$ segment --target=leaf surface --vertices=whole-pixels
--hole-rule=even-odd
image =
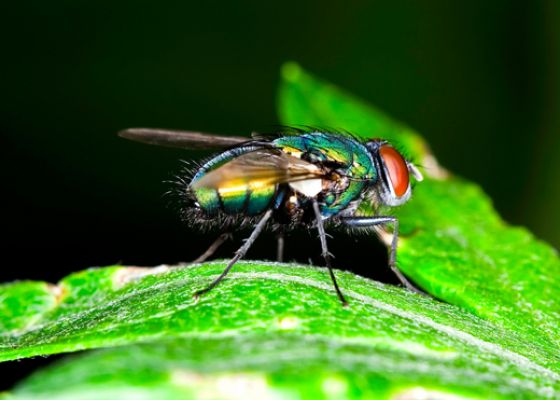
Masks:
[[[350,302],[350,307],[341,307],[324,269],[287,264],[242,262],[222,285],[196,303],[191,294],[221,272],[223,262],[180,268],[147,269],[118,267],[88,270],[69,276],[57,286],[48,286],[51,299],[45,303],[44,296],[36,296],[29,305],[37,305],[37,313],[28,312],[26,322],[3,332],[0,354],[3,360],[101,347],[127,346],[87,353],[66,360],[37,373],[14,389],[9,398],[86,398],[93,393],[99,397],[165,394],[166,398],[197,397],[205,393],[223,389],[231,392],[235,382],[247,382],[268,395],[332,397],[341,390],[346,398],[357,398],[366,394],[383,398],[397,398],[419,390],[439,395],[448,394],[469,397],[553,397],[559,393],[558,374],[548,365],[551,360],[541,346],[528,342],[520,336],[453,306],[391,286],[371,281],[343,272],[336,272]],[[12,298],[37,283],[21,282],[0,288],[5,300],[13,304]]]

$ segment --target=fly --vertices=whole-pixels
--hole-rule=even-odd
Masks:
[[[226,222],[250,221],[254,226],[251,235],[237,251],[220,275],[206,287],[195,293],[196,298],[209,291],[222,281],[238,260],[242,259],[264,229],[271,228],[279,233],[279,259],[283,242],[283,233],[300,226],[313,227],[318,231],[323,256],[336,292],[344,306],[347,302],[338,285],[332,267],[332,257],[328,250],[324,223],[365,229],[383,225],[393,224],[393,235],[389,253],[389,266],[406,288],[418,292],[398,268],[396,262],[399,226],[397,217],[389,215],[360,216],[357,212],[360,202],[369,201],[376,209],[381,206],[398,206],[405,203],[411,196],[411,176],[421,182],[422,176],[418,169],[387,141],[382,139],[360,140],[348,134],[315,130],[298,130],[292,134],[281,134],[274,138],[250,138],[213,135],[195,132],[142,128],[132,128],[119,132],[120,137],[151,144],[192,149],[213,149],[222,151],[198,167],[191,180],[185,181],[182,193],[190,203],[187,211],[193,218],[188,218],[203,224],[211,220]]]

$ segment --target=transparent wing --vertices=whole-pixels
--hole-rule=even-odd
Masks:
[[[314,164],[286,154],[278,150],[272,149],[262,149],[243,154],[201,177],[191,185],[195,189],[204,187],[219,189],[251,185],[256,186],[300,181],[310,179],[322,178],[324,174],[323,170]]]
[[[251,140],[250,138],[233,136],[226,136],[189,131],[170,130],[153,128],[130,128],[118,132],[118,136],[147,144],[187,149],[225,149]]]

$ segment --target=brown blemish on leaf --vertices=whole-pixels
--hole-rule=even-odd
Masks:
[[[68,288],[62,283],[57,285],[47,283],[47,290],[53,295],[55,303],[55,306],[58,306],[64,299],[68,294],[69,292]]]
[[[166,272],[170,270],[175,267],[167,265],[161,265],[156,267],[140,267],[132,266],[121,268],[114,273],[113,278],[113,285],[114,289],[119,289],[127,284],[138,280],[146,276],[160,274]]]
[[[450,177],[449,171],[444,168],[439,164],[437,160],[432,154],[428,152],[423,158],[422,163],[422,171],[428,176],[434,179],[439,180],[444,180]]]

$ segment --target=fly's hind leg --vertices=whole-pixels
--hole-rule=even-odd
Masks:
[[[341,219],[343,223],[349,226],[359,228],[366,228],[380,225],[393,224],[393,235],[389,255],[389,266],[399,280],[407,289],[420,294],[427,294],[419,289],[411,283],[399,269],[396,263],[396,255],[399,233],[399,223],[397,218],[392,216],[375,216],[373,217],[345,217]]]
[[[283,262],[284,258],[285,240],[285,236],[283,231],[279,231],[276,236],[277,242],[277,256],[276,258],[277,262]]]
[[[257,224],[254,229],[250,236],[240,248],[236,252],[234,257],[230,261],[227,265],[223,272],[212,282],[205,288],[194,293],[194,297],[197,298],[203,294],[211,290],[219,284],[226,276],[235,263],[236,263],[242,258],[243,258],[251,246],[263,230],[267,222],[272,215],[272,210],[268,210]]]
[[[202,263],[212,256],[219,247],[226,241],[232,239],[232,233],[222,233],[209,247],[208,249],[197,258],[188,264]]]

